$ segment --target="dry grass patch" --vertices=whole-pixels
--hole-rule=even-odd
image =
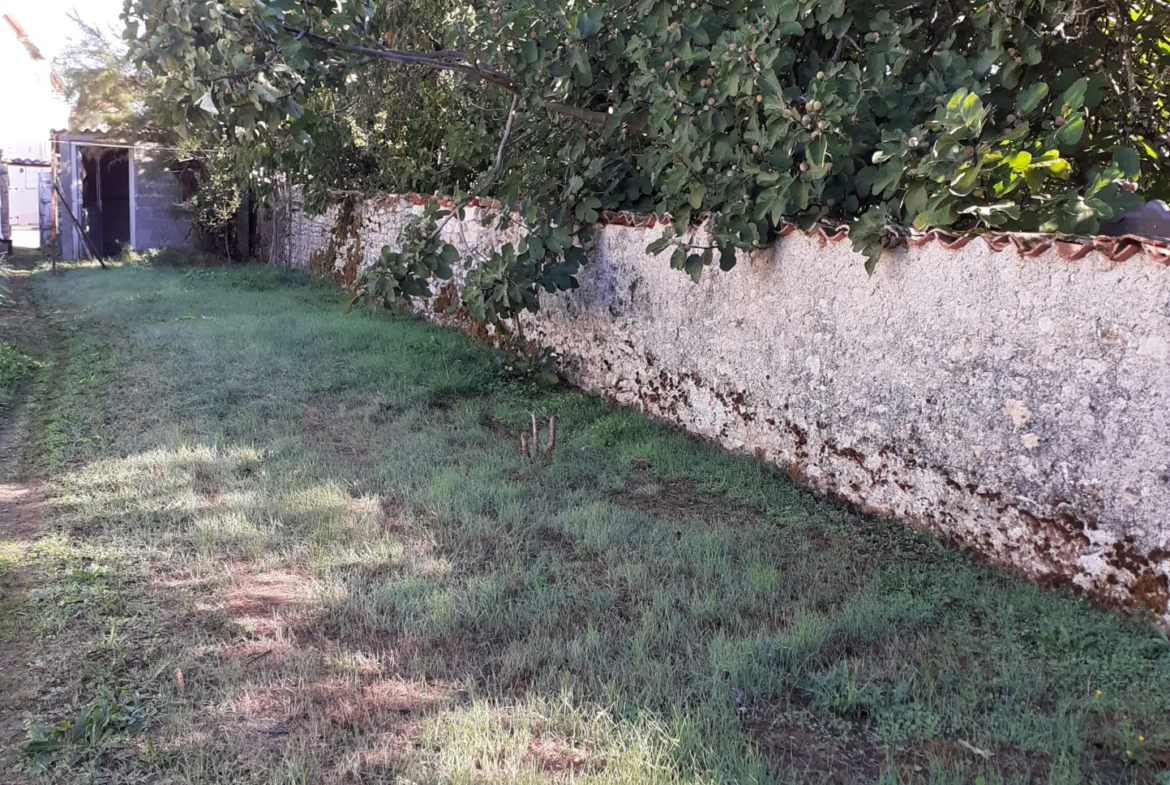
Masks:
[[[247,725],[275,723],[288,731],[305,729],[311,737],[325,735],[321,729],[325,724],[361,734],[406,730],[421,716],[450,697],[451,689],[396,679],[368,678],[358,675],[346,677],[333,676],[307,684],[268,686],[246,686],[234,706]],[[321,662],[323,667],[328,661],[323,658]]]
[[[560,739],[541,738],[532,740],[529,745],[525,761],[533,763],[541,771],[549,774],[572,773],[581,773],[590,761],[586,752]],[[594,773],[604,768],[604,760],[589,766]]]
[[[364,463],[368,463],[378,454],[380,447],[375,438],[373,429],[369,427],[367,407],[344,401],[312,403],[306,409],[304,417],[305,428],[315,444],[343,460]]]

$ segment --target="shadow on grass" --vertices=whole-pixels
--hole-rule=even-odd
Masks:
[[[49,589],[80,568],[105,570],[100,594],[83,609],[67,612],[45,643],[50,674],[42,683],[73,695],[69,703],[41,708],[42,723],[76,714],[100,684],[134,685],[154,711],[149,728],[92,752],[103,767],[182,782],[544,781],[572,777],[602,782],[1010,782],[1153,781],[1169,759],[1170,647],[1143,621],[1126,621],[976,564],[933,539],[811,497],[758,461],[730,455],[577,391],[535,396],[498,377],[485,348],[415,321],[340,315],[336,293],[268,270],[164,270],[127,266],[104,275],[78,269],[40,286],[70,337],[72,364],[60,370],[35,440],[46,472],[60,568],[47,570]],[[559,418],[557,453],[529,462],[516,448],[531,411]],[[105,344],[99,396],[84,396],[96,337],[117,333],[117,344]],[[49,765],[67,776],[83,768],[65,755]],[[82,447],[63,452],[46,432]]]

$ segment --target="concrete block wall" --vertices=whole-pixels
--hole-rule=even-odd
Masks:
[[[600,227],[577,292],[542,298],[542,312],[529,318],[526,334],[557,349],[565,359],[564,373],[576,383],[722,444],[783,466],[803,483],[878,513],[934,529],[1040,581],[1072,585],[1114,605],[1149,607],[1170,628],[1170,273],[1163,254],[1138,253],[1120,262],[1094,250],[1070,261],[1052,250],[1030,256],[976,242],[950,248],[940,241],[888,253],[871,278],[848,243],[796,232],[726,272],[708,271],[699,285],[643,250],[659,230],[610,225]],[[335,271],[371,263],[419,207],[391,199],[364,202],[343,216],[337,207],[317,219],[292,211],[276,263]],[[455,245],[483,250],[504,240],[473,217],[444,233]]]
[[[165,169],[167,152],[155,150],[139,144],[134,151],[134,158],[136,191],[134,204],[136,227],[135,247],[141,250],[161,248],[183,245],[193,239],[191,213],[183,202],[180,184],[177,178]]]

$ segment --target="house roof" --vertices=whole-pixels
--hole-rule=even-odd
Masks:
[[[118,134],[113,134],[105,129],[86,128],[78,130],[72,130],[64,129],[51,131],[51,138],[56,142],[68,142],[82,145],[91,144],[109,147],[123,147],[128,149],[134,147],[139,143],[134,140]]]
[[[20,43],[24,46],[31,59],[35,61],[42,61],[45,59],[43,55],[29,37],[23,28],[10,13],[3,13],[2,18],[12,30]]]
[[[54,130],[51,132],[54,136],[63,137],[104,137],[109,135],[108,129],[104,128],[86,128],[75,130],[64,129]]]

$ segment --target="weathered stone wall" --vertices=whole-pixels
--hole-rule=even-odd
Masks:
[[[559,350],[572,381],[723,444],[784,466],[804,483],[883,515],[934,528],[1040,580],[1073,584],[1118,604],[1149,604],[1170,624],[1170,268],[1144,253],[1118,263],[1095,251],[1071,262],[1051,251],[1028,259],[1011,249],[997,253],[980,241],[951,250],[938,242],[889,253],[870,278],[848,243],[795,233],[728,272],[709,271],[699,285],[643,250],[658,232],[611,225],[601,227],[578,292],[545,298],[527,333]],[[371,262],[415,208],[391,199],[314,219],[295,214],[279,261],[341,272]],[[446,232],[448,241],[481,249],[499,240],[472,219]]]

